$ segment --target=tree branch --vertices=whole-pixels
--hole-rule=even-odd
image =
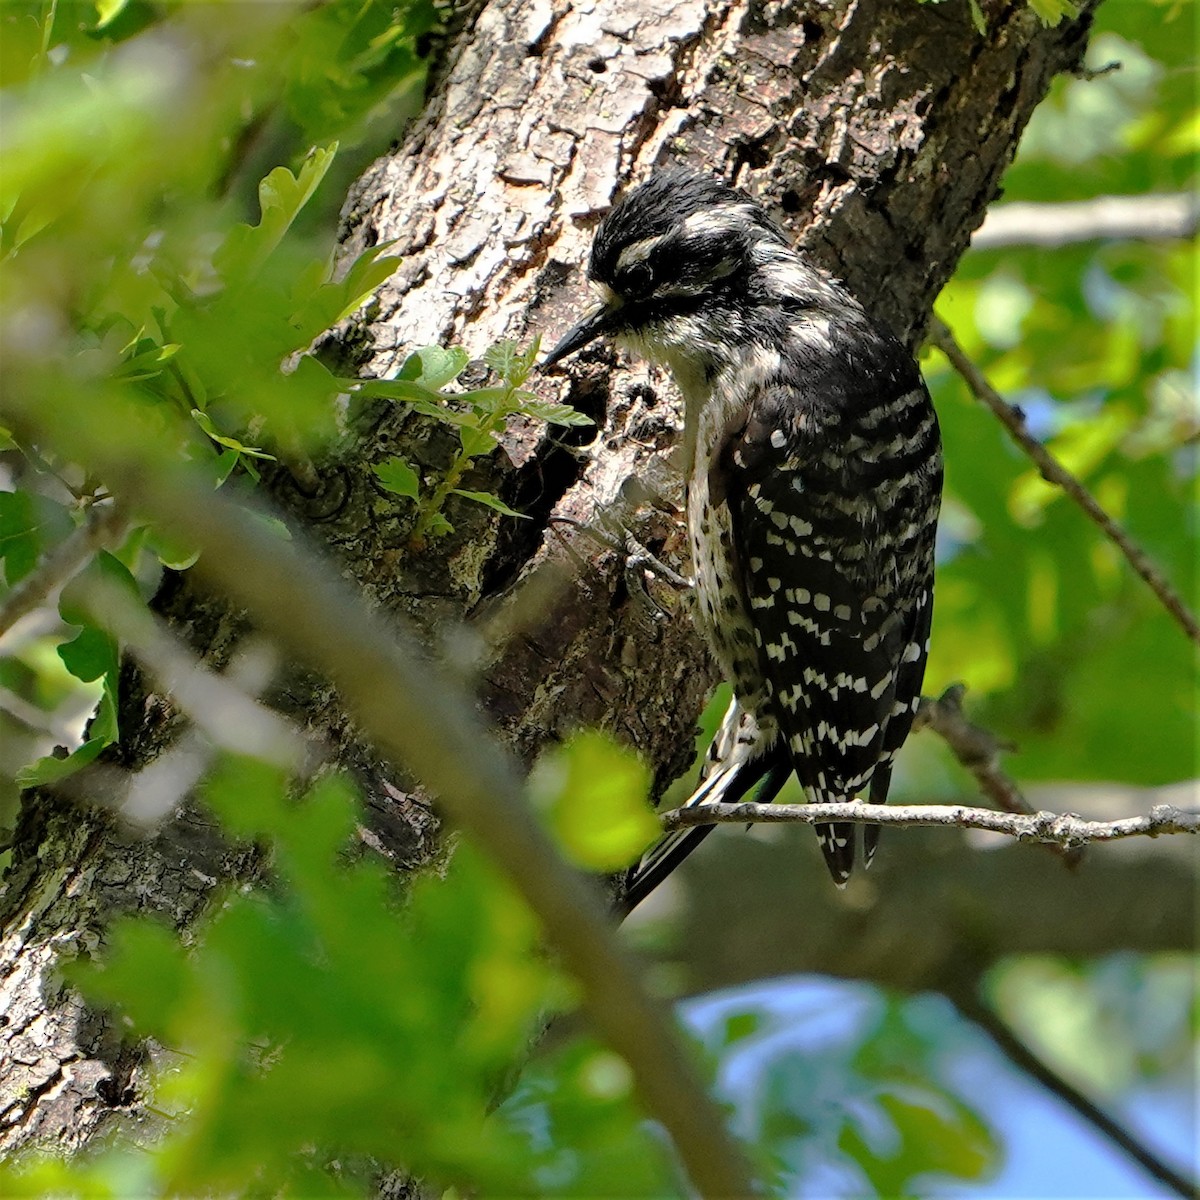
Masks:
[[[1200,1190],[1197,1185],[1167,1164],[1153,1151],[1031,1050],[993,1009],[972,996],[950,996],[963,1015],[986,1033],[1004,1056],[1016,1067],[1063,1101],[1085,1121],[1141,1166],[1152,1176],[1187,1200],[1192,1200]]]
[[[256,698],[267,687],[276,670],[275,656],[262,643],[236,655],[224,676],[210,668],[164,623],[122,587],[105,580],[90,581],[82,598],[91,613],[155,679],[214,746],[236,754],[249,755],[289,771],[305,773],[318,755],[314,739],[307,738],[298,727]]]
[[[1081,242],[1105,240],[1177,240],[1192,238],[1200,227],[1200,201],[1190,193],[1098,197],[1087,201],[1055,203],[1015,202],[990,208],[982,225],[971,238],[972,249],[992,249],[1010,246],[1032,246],[1052,248]]]
[[[1005,812],[1030,814],[1033,810],[1015,782],[1000,769],[999,756],[1002,751],[1015,749],[1013,745],[997,737],[989,731],[968,721],[961,706],[966,687],[960,683],[949,686],[937,700],[923,696],[913,724],[914,732],[926,726],[942,737],[960,763],[974,775],[983,793]]]
[[[49,415],[17,385],[4,396],[12,421],[104,476],[131,503],[156,513],[161,523],[204,551],[194,569],[242,605],[285,646],[331,679],[361,730],[388,759],[411,770],[435,793],[447,812],[499,867],[532,909],[566,967],[580,982],[584,1005],[597,1031],[629,1064],[646,1111],[664,1125],[696,1190],[705,1197],[751,1196],[750,1172],[667,1009],[646,992],[635,964],[617,940],[598,888],[567,864],[526,803],[521,766],[481,724],[469,695],[436,672],[400,622],[375,613],[323,558],[281,538],[234,501],[182,467],[159,463],[140,447],[156,444],[128,411],[129,439],[95,439],[84,402],[64,396],[63,407]]]
[[[45,603],[53,593],[86,565],[96,551],[120,539],[126,528],[125,516],[115,504],[92,506],[84,523],[42,558],[30,573],[14,586],[0,607],[0,637],[19,620]]]
[[[964,380],[972,394],[994,413],[1019,445],[1037,466],[1043,479],[1062,488],[1097,526],[1121,551],[1134,570],[1149,586],[1169,613],[1193,642],[1200,646],[1200,623],[1148,554],[1108,515],[1082,483],[1057,460],[1027,429],[1023,412],[1003,399],[988,383],[980,371],[961,349],[949,328],[935,316],[932,321],[929,341],[944,354]]]
[[[967,688],[960,683],[949,686],[938,699],[923,696],[913,725],[914,731],[926,726],[942,738],[960,763],[973,775],[982,793],[1004,812],[1033,815],[1036,811],[1023,794],[1019,786],[1000,766],[1000,753],[1015,748],[988,730],[969,721],[963,711],[962,700]],[[1047,848],[1061,857],[1066,865],[1073,868],[1083,860],[1084,848],[1081,844],[1068,847],[1052,843],[1043,843]]]
[[[896,826],[936,826],[980,829],[1030,841],[1053,843],[1069,848],[1100,841],[1112,841],[1131,837],[1200,832],[1200,814],[1165,804],[1153,806],[1149,814],[1109,821],[1092,821],[1070,813],[1037,812],[1032,814],[1006,813],[957,805],[882,806],[853,801],[844,803],[766,804],[747,802],[732,804],[703,804],[671,810],[660,815],[663,827],[668,832],[691,827],[730,823],[755,824],[814,824],[842,822]]]
[[[971,848],[967,831],[916,828],[893,834],[868,871],[857,873],[846,893],[831,887],[812,830],[798,825],[743,830],[733,826],[721,827],[626,924],[632,937],[641,926],[669,914],[674,937],[652,943],[666,974],[682,994],[698,994],[783,975],[813,973],[862,981],[906,992],[973,990],[983,972],[1008,957],[1033,954],[1092,959],[1119,953],[1191,953],[1195,946],[1195,838],[1131,838],[1097,849],[1082,871],[1068,872],[1012,839],[989,839],[990,845]],[[1084,815],[1107,819],[1110,798],[1090,794],[1079,799]],[[1033,899],[1014,912],[1014,897]]]

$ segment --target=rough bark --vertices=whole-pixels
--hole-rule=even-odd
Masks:
[[[795,2],[601,0],[590,8],[553,0],[493,0],[449,43],[426,114],[396,152],[371,168],[346,204],[344,238],[350,251],[390,239],[405,261],[364,318],[325,348],[370,375],[387,375],[415,345],[460,341],[477,354],[497,337],[559,333],[585,302],[581,268],[591,231],[623,180],[677,159],[724,174],[770,203],[816,259],[837,273],[911,344],[919,338],[933,302],[995,194],[1027,118],[1056,73],[1078,64],[1087,18],[1044,30],[1024,1],[987,5],[988,34],[974,32],[966,3],[915,4],[910,0]],[[468,505],[450,511],[456,535],[419,554],[408,548],[409,507],[377,488],[370,464],[398,452],[435,471],[454,449],[450,436],[385,405],[362,410],[312,495],[282,471],[268,482],[280,502],[329,546],[369,599],[416,622],[434,650],[478,674],[481,698],[501,730],[526,757],[576,725],[603,724],[638,746],[663,784],[684,768],[712,670],[680,600],[653,584],[665,618],[657,619],[626,581],[619,556],[564,519],[593,524],[602,513],[679,566],[681,481],[672,459],[680,418],[663,376],[594,350],[565,382],[541,381],[597,420],[598,429],[563,433],[523,423],[465,486],[493,490],[533,519],[514,523]],[[229,845],[190,804],[148,840],[123,829],[105,810],[38,793],[26,800],[0,913],[6,930],[0,946],[0,1153],[36,1141],[66,1150],[86,1144],[113,1114],[136,1106],[139,1055],[84,1012],[51,971],[65,957],[94,950],[114,912],[152,910],[188,927],[216,885],[254,876],[255,854]],[[292,672],[271,698],[311,728],[362,778],[373,818],[369,841],[407,871],[437,855],[437,818],[356,741],[327,684]],[[186,577],[168,577],[156,606],[213,663],[226,663],[246,623]],[[121,765],[136,767],[170,743],[184,723],[167,700],[131,671],[123,700]],[[1099,895],[1093,920],[1103,928],[1117,902]],[[536,605],[521,603],[530,579],[546,584]]]

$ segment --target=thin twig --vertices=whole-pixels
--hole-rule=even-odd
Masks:
[[[967,719],[962,707],[965,685],[958,683],[950,686],[936,699],[923,696],[913,726],[914,732],[926,726],[943,738],[961,764],[975,776],[982,793],[1005,812],[1029,814],[1034,811],[1016,784],[1000,767],[1000,753],[1016,749],[1013,745]]]
[[[126,651],[139,661],[213,744],[236,754],[250,755],[293,772],[302,773],[310,769],[316,748],[293,723],[256,699],[275,675],[275,657],[263,643],[237,656],[224,676],[210,669],[168,626],[127,590],[107,580],[90,581],[81,599],[100,625],[113,633]]]
[[[0,605],[0,637],[20,619],[49,601],[55,590],[63,585],[88,563],[97,550],[120,540],[126,528],[125,519],[116,505],[97,505],[90,510],[84,523],[42,558],[30,573],[20,580]]]
[[[923,696],[913,726],[914,731],[926,726],[942,738],[960,763],[973,775],[983,795],[1004,812],[1031,815],[1036,812],[1017,784],[1000,766],[1000,754],[1016,747],[968,719],[963,709],[962,700],[966,690],[965,684],[952,684],[936,699]],[[1044,842],[1048,850],[1056,854],[1070,867],[1077,867],[1084,857],[1083,845],[1068,847]]]
[[[157,618],[116,584],[101,582],[89,586],[82,596],[95,619],[121,640],[123,650],[137,660],[194,723],[139,770],[127,770],[105,763],[92,763],[87,771],[67,776],[51,785],[54,791],[81,803],[106,806],[148,833],[178,809],[216,762],[218,749],[254,756],[306,779],[321,763],[325,748],[282,715],[263,706],[258,699],[277,673],[278,656],[274,645],[254,634],[232,655],[227,670],[219,676],[203,663],[185,643]]]
[[[972,996],[953,996],[952,999],[962,1014],[985,1032],[1004,1056],[1015,1066],[1062,1100],[1084,1120],[1140,1165],[1152,1176],[1187,1200],[1193,1200],[1199,1194],[1196,1182],[1188,1179],[1162,1160],[1159,1156],[1032,1051],[994,1010]]]
[[[52,416],[14,387],[4,396],[9,421],[53,443],[70,459],[86,461],[119,494],[203,551],[194,571],[242,605],[287,648],[332,680],[354,721],[386,758],[410,769],[437,795],[448,816],[492,858],[536,915],[566,969],[580,981],[583,1004],[599,1034],[627,1061],[646,1111],[662,1123],[699,1195],[712,1198],[754,1195],[751,1173],[667,1008],[648,993],[629,954],[618,942],[598,888],[568,864],[526,803],[521,764],[482,724],[470,695],[437,672],[398,618],[380,615],[316,552],[281,538],[238,503],[180,465],[159,463],[143,450],[142,432],[121,441],[88,437],[90,413],[67,396]],[[128,411],[130,427],[137,429],[136,413]]]
[[[1069,847],[1133,837],[1200,832],[1200,813],[1165,804],[1154,806],[1148,814],[1106,822],[1088,820],[1076,814],[1041,812],[1026,815],[957,805],[881,806],[854,801],[845,803],[761,804],[752,802],[703,804],[674,809],[660,815],[663,828],[668,832],[691,827],[725,823],[766,824],[778,823],[815,824],[845,822],[900,826],[934,826],[979,829],[1014,837],[1023,841],[1039,841]]]
[[[213,766],[219,745],[237,752],[238,743],[245,744],[255,729],[264,735],[265,749],[249,751],[256,757],[288,767],[303,779],[320,763],[320,747],[282,717],[259,704],[256,697],[269,686],[277,670],[275,647],[256,637],[236,652],[223,675],[215,675],[196,660],[197,684],[173,693],[173,697],[197,723],[141,770],[129,774],[116,797],[123,817],[149,831],[176,810]],[[171,662],[174,654],[191,655],[180,643],[163,654],[160,647],[146,653],[131,647],[131,652],[153,673],[157,668],[173,675],[183,661]],[[230,739],[230,719],[216,716],[208,706],[217,698],[228,698],[235,713],[248,713],[248,729]],[[156,637],[171,636],[164,628]]]
[[[1052,248],[1081,242],[1107,240],[1179,240],[1194,237],[1200,224],[1200,202],[1193,193],[1114,195],[1073,202],[1012,202],[991,207],[982,225],[971,238],[972,249],[990,249],[1011,246],[1034,246]]]
[[[1024,415],[1019,408],[1006,402],[988,383],[974,363],[967,357],[944,322],[935,317],[931,325],[930,342],[942,351],[967,384],[973,395],[991,409],[1015,440],[1037,466],[1043,479],[1062,488],[1109,539],[1119,548],[1135,571],[1148,585],[1190,639],[1200,646],[1200,623],[1148,554],[1109,516],[1079,480],[1071,473],[1028,431]]]

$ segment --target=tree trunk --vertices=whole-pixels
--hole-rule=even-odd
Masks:
[[[1055,74],[1079,64],[1088,18],[1045,29],[1025,2],[985,4],[988,33],[975,33],[966,0],[931,5],[902,0],[728,2],[601,0],[589,8],[555,0],[493,0],[448,43],[425,114],[397,150],[370,168],[346,203],[344,239],[348,252],[388,240],[404,261],[361,320],[335,334],[325,349],[370,376],[388,376],[415,345],[460,342],[477,355],[497,338],[559,334],[586,303],[582,269],[592,231],[622,182],[677,160],[721,174],[766,201],[816,260],[836,273],[912,346],[999,183],[1025,123]],[[408,547],[412,505],[378,489],[370,466],[396,452],[435,472],[454,450],[451,436],[389,405],[363,410],[311,496],[281,470],[267,480],[278,501],[328,545],[370,600],[415,621],[434,650],[478,677],[480,698],[502,732],[526,759],[576,726],[604,725],[639,748],[662,787],[691,761],[694,723],[715,676],[680,598],[652,583],[659,614],[626,582],[622,556],[581,526],[626,528],[663,559],[683,567],[682,484],[673,456],[681,418],[664,376],[597,350],[569,374],[535,383],[596,419],[597,429],[561,431],[522,421],[463,486],[493,491],[533,519],[519,522],[466,503],[448,511],[456,533],[418,553]],[[200,809],[187,803],[150,838],[125,829],[104,809],[43,792],[27,796],[0,910],[5,935],[0,943],[0,1154],[36,1141],[64,1151],[84,1145],[116,1113],[138,1113],[141,1051],[122,1043],[50,974],[66,956],[93,953],[115,912],[159,912],[183,929],[201,912],[214,886],[255,876],[257,855],[225,842]],[[439,847],[434,812],[359,743],[325,682],[288,671],[271,699],[317,733],[363,781],[372,825],[363,838],[407,871],[431,861]],[[155,606],[210,662],[222,667],[246,632],[244,620],[186,576],[168,575]],[[175,739],[182,722],[167,698],[130,668],[122,700],[123,745],[110,762],[137,769]],[[873,963],[864,945],[852,973],[888,979],[886,952]],[[846,970],[840,959],[815,959],[816,969]],[[999,879],[995,896],[1021,894]]]

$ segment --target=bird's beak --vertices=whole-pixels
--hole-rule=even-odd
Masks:
[[[553,348],[540,365],[540,369],[545,370],[582,348],[597,338],[611,332],[616,328],[619,305],[609,303],[600,305],[573,327],[566,334]]]

